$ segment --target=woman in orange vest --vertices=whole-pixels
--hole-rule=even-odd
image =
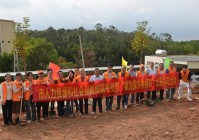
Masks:
[[[85,71],[82,67],[80,70],[80,75],[75,78],[75,82],[89,82],[89,77],[87,76],[86,75]],[[84,105],[85,109],[85,114],[88,114],[88,99],[79,99],[79,103],[80,113],[79,115],[82,115],[83,113],[83,100],[85,105],[85,107]]]
[[[16,79],[13,83],[13,97],[12,95],[13,103],[12,110],[15,120],[16,124],[20,125],[21,123],[21,121],[19,119],[20,108],[21,104],[20,104],[21,102],[19,101],[21,101],[23,97],[22,93],[23,93],[22,89],[23,91],[23,87],[22,74],[20,73],[16,73]]]
[[[80,75],[79,72],[79,67],[76,66],[74,70],[74,72],[73,76],[74,74],[73,79]],[[76,108],[76,114],[79,110],[79,104],[77,100],[74,100],[74,101]],[[72,76],[72,73],[71,74]],[[70,75],[69,76],[70,78]]]
[[[145,68],[143,64],[140,64],[140,69],[141,70],[137,71],[137,77],[146,76],[147,74],[145,70]],[[136,103],[139,103],[144,97],[144,92],[139,92],[141,93],[136,93]]]
[[[103,75],[104,79],[117,78],[117,77],[116,73],[112,71],[113,66],[110,62],[107,66],[107,71],[103,73]],[[112,111],[113,97],[115,96],[108,96],[110,97],[106,97],[106,111]]]
[[[36,121],[36,111],[35,102],[33,102],[32,84],[34,83],[33,75],[32,72],[28,72],[26,76],[27,76],[27,80],[24,83],[24,98],[26,111],[26,115],[27,119],[26,117],[28,123],[32,121]]]
[[[190,82],[192,74],[193,73],[189,72],[191,71],[186,68],[188,67],[184,65],[182,69],[179,74],[180,84],[178,92],[179,95],[177,99],[181,99],[182,94],[182,90],[185,88],[187,88],[187,99],[188,101],[192,101],[192,99],[190,97],[191,95]]]
[[[176,88],[172,88],[168,89],[168,90],[166,94],[167,101],[168,101],[172,100],[176,90]],[[170,61],[170,64],[168,69],[166,69],[166,73],[173,73],[177,72],[176,68],[174,66],[174,62],[172,61]]]
[[[160,63],[159,66],[157,73],[158,74],[166,74],[166,70],[164,70],[164,64],[162,63]],[[160,91],[160,95],[159,98],[161,102],[164,98],[163,96],[164,92],[164,89],[161,89]]]
[[[12,124],[12,94],[13,90],[12,87],[13,89],[12,85],[11,76],[10,74],[6,74],[5,77],[5,82],[2,82],[0,88],[0,99],[2,107],[3,113],[4,124],[3,126],[5,127],[9,125],[10,124]]]
[[[122,95],[118,95],[117,98],[117,105],[116,109],[120,109],[120,107],[121,97],[123,97],[122,102],[122,108],[127,109],[128,97],[127,99],[128,95],[124,93],[123,92],[123,96]],[[122,66],[121,70],[122,71],[118,73],[118,78],[123,77],[129,77],[129,74],[127,70],[126,72],[126,66]]]

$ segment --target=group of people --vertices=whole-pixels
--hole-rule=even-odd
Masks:
[[[23,83],[21,73],[17,73],[15,81],[11,81],[11,75],[6,73],[5,77],[5,81],[1,83],[0,90],[0,101],[2,106],[3,114],[4,125],[2,126],[7,126],[11,124],[21,124],[21,120],[20,116],[22,108],[22,98],[25,105],[26,115],[26,119],[28,123],[32,121],[40,120],[42,110],[42,116],[44,120],[49,119],[49,112],[55,115],[55,102],[33,102],[33,98],[32,87],[33,84],[57,84],[61,83],[82,82],[92,82],[94,81],[112,78],[140,76],[171,73],[177,72],[173,62],[171,60],[169,68],[165,70],[163,63],[160,63],[158,69],[155,68],[153,62],[150,62],[150,66],[145,71],[145,66],[141,63],[138,71],[134,71],[134,65],[130,65],[128,72],[126,66],[122,66],[121,70],[117,75],[113,70],[113,65],[108,63],[107,71],[100,75],[100,70],[97,68],[94,69],[94,73],[91,77],[87,76],[85,70],[82,68],[75,67],[74,71],[72,70],[68,71],[68,77],[65,79],[62,71],[57,72],[58,78],[53,80],[53,70],[48,68],[47,73],[47,77],[44,77],[44,73],[42,70],[38,71],[38,79],[34,79],[33,73],[29,72],[26,75],[26,79]],[[88,99],[71,100],[63,101],[57,101],[57,112],[58,116],[73,115],[76,113],[79,113],[79,115],[87,114],[91,113],[92,114],[96,113],[96,107],[98,102],[99,113],[103,113],[102,102],[103,98],[101,97],[99,98],[93,98],[92,109],[89,113],[88,103]],[[141,93],[117,95],[117,107],[114,109],[117,110],[121,108],[121,102],[122,104],[122,108],[126,109],[129,105],[128,98],[131,94],[130,104],[135,105],[140,103],[144,98],[144,92],[139,92]],[[190,86],[190,81],[192,73],[188,70],[186,66],[183,66],[182,70],[179,72],[180,84],[178,92],[179,95],[177,99],[181,99],[182,95],[182,89],[186,87],[188,89],[187,96],[187,100],[189,101],[193,100],[190,97],[191,93]],[[153,101],[157,100],[162,101],[164,98],[164,93],[165,89],[161,89],[158,97],[157,95],[157,90],[146,92],[146,98],[147,98]],[[110,97],[105,97],[105,111],[112,111],[113,101],[113,96],[108,96]],[[172,88],[166,90],[166,100],[169,101],[173,99],[176,88]]]

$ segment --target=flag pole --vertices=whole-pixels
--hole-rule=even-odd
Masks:
[[[82,46],[81,37],[79,33],[79,36],[80,48],[82,58],[82,62],[83,68],[85,68],[84,57]]]

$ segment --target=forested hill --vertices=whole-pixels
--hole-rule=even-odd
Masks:
[[[67,61],[72,62],[80,66],[81,66],[81,59],[79,38],[79,34],[81,35],[83,47],[85,63],[86,67],[101,66],[106,66],[109,61],[115,65],[120,65],[122,55],[129,63],[138,64],[139,62],[139,55],[136,54],[135,50],[133,50],[131,42],[134,36],[134,32],[127,32],[119,31],[116,27],[112,26],[108,28],[102,27],[101,23],[96,25],[94,30],[86,30],[82,27],[75,29],[64,29],[62,28],[57,30],[50,26],[47,30],[41,31],[31,31],[31,37],[42,38],[46,38],[48,42],[52,42],[59,55],[66,59]],[[166,49],[169,55],[178,55],[199,54],[199,40],[192,41],[188,41],[176,42],[172,41],[172,36],[168,33],[163,33],[159,35],[152,33],[149,37],[148,44],[144,50],[144,55],[153,55],[157,49]]]

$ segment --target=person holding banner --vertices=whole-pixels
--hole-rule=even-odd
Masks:
[[[129,72],[129,76],[132,77],[136,77],[137,76],[135,71],[134,70],[134,65],[131,64],[129,67],[129,71],[127,72]],[[131,95],[131,105],[134,105],[134,101],[135,95],[134,93],[132,94]],[[128,102],[128,99],[127,100]]]
[[[140,69],[141,70],[137,71],[137,77],[146,76],[147,74],[145,70],[145,68],[143,64],[140,64]],[[141,101],[144,97],[144,92],[139,92],[141,93],[136,93],[136,103],[140,103]]]
[[[180,84],[178,92],[179,95],[177,99],[179,99],[177,100],[181,99],[182,95],[182,90],[185,88],[187,88],[187,99],[188,101],[192,101],[192,99],[190,97],[191,95],[190,82],[192,74],[193,73],[189,71],[191,70],[188,70],[186,65],[185,64],[179,74]]]
[[[81,68],[80,71],[80,75],[75,78],[75,82],[89,82],[89,77],[87,76],[86,75],[84,68]],[[85,114],[88,114],[88,99],[79,99],[80,114],[78,115],[82,115],[83,113],[83,102],[84,100],[84,104],[85,106],[84,105],[85,109]]]
[[[59,117],[64,116],[64,101],[57,101],[58,105],[57,109],[58,113],[58,116],[61,116]],[[64,80],[63,77],[63,72],[62,71],[58,71],[58,76],[57,80],[54,81],[54,84],[58,84],[67,83],[67,80]]]
[[[107,66],[107,71],[103,73],[103,75],[104,79],[117,78],[117,77],[116,73],[112,71],[113,66],[110,62]],[[108,96],[110,97],[106,97],[106,111],[112,111],[113,97],[115,96]]]
[[[26,117],[28,123],[32,121],[36,121],[36,111],[35,102],[33,102],[32,84],[34,83],[33,75],[32,72],[28,72],[26,76],[27,78],[27,79],[24,83],[23,85],[24,89],[23,88],[24,92],[24,98],[26,111],[26,115],[27,119]]]
[[[76,66],[74,70],[74,78],[75,78],[80,75],[79,72],[79,67]],[[76,108],[76,112],[80,111],[79,110],[79,105],[77,100],[74,100],[74,101]]]
[[[122,98],[123,96],[122,103],[122,107],[123,109],[127,109],[128,98],[126,97],[128,97],[127,94],[123,93],[122,94],[124,95],[118,95],[117,98],[117,105],[116,110],[119,109],[120,109],[121,96]],[[118,78],[123,77],[129,77],[129,74],[127,70],[126,72],[126,66],[122,66],[121,70],[122,71],[118,73]]]
[[[159,67],[157,73],[158,74],[166,74],[166,70],[164,70],[164,64],[163,63],[159,63]],[[163,96],[164,92],[164,89],[161,89],[160,92],[159,100],[161,101],[165,98]]]
[[[169,101],[172,100],[176,90],[176,88],[172,88],[168,89],[168,90],[166,94],[166,98],[168,102]],[[174,62],[172,61],[170,61],[169,67],[170,68],[166,69],[166,73],[173,73],[177,72],[176,68],[174,66]]]
[[[13,83],[13,97],[12,95],[13,102],[12,111],[15,119],[15,123],[18,125],[22,124],[21,123],[21,121],[19,117],[22,117],[20,116],[19,116],[21,109],[20,111],[21,107],[21,101],[23,97],[23,93],[22,89],[23,91],[23,87],[22,74],[20,73],[16,73],[16,79]]]
[[[45,119],[46,115],[45,117],[45,111],[44,107],[45,103],[43,102],[38,102],[36,103],[37,111],[37,115],[38,121],[40,121],[41,113],[41,106],[42,108],[42,115],[45,120],[46,118]],[[41,70],[39,70],[38,73],[38,79],[34,81],[34,84],[46,84],[46,81],[44,79],[44,72]]]
[[[154,62],[151,61],[150,63],[150,67],[146,70],[147,75],[156,75],[156,73],[157,73],[155,68],[154,67]],[[152,101],[156,100],[157,96],[156,94],[156,90],[153,90],[152,93],[152,99],[151,97],[150,93],[151,95],[151,91],[147,91],[147,98],[152,100]]]
[[[93,103],[92,110],[91,114],[97,113],[96,112],[96,104],[98,101],[99,112],[102,113],[102,97],[97,97],[99,98],[93,98]],[[95,68],[94,73],[93,77],[92,75],[89,81],[92,82],[102,80],[104,79],[102,75],[100,75],[100,72],[98,68]]]
[[[11,124],[12,124],[12,99],[13,89],[12,84],[13,84],[11,80],[11,76],[10,74],[6,74],[5,77],[5,82],[2,82],[0,86],[0,101],[2,106],[3,116],[4,123],[3,127],[5,127]]]
[[[54,84],[53,74],[53,70],[49,68],[47,71],[47,77],[45,78],[44,79],[47,85],[48,84]],[[49,111],[48,113],[49,109],[49,102],[45,102],[44,105],[45,120],[46,119],[48,118]],[[54,103],[56,102],[52,101],[51,102],[51,107],[50,111],[51,115],[55,115],[54,107]]]

